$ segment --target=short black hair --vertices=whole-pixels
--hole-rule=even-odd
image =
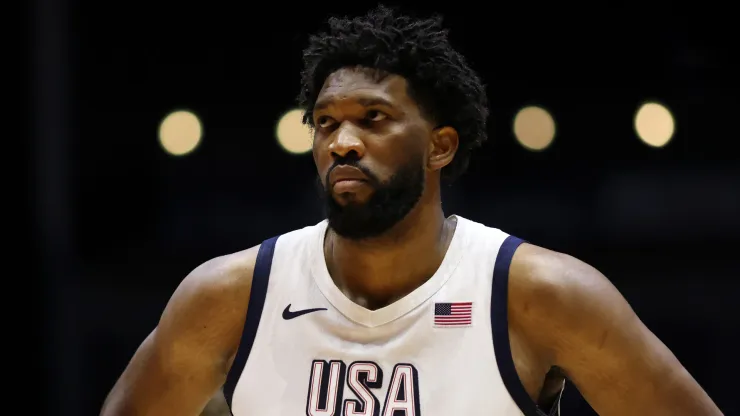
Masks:
[[[313,127],[313,108],[325,80],[333,72],[344,67],[364,67],[404,77],[409,85],[409,94],[417,103],[423,113],[438,126],[452,126],[458,131],[460,142],[455,158],[442,172],[443,178],[450,182],[458,178],[467,169],[471,151],[482,144],[487,138],[486,124],[489,110],[485,88],[480,79],[461,54],[453,49],[448,39],[448,31],[442,27],[442,16],[419,19],[397,14],[393,9],[380,5],[363,16],[352,18],[329,18],[329,31],[310,36],[308,46],[303,52],[304,67],[301,74],[302,82],[298,103],[305,111],[304,122]]]

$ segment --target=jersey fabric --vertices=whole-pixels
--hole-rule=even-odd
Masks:
[[[434,275],[407,296],[381,309],[369,310],[351,301],[335,285],[327,269],[323,250],[327,221],[267,240],[260,247],[254,274],[246,321],[240,346],[223,389],[233,416],[354,416],[545,415],[528,396],[516,373],[510,350],[507,320],[507,288],[510,263],[515,250],[523,241],[501,231],[457,216],[457,225],[445,257]],[[557,402],[551,412],[556,413]]]

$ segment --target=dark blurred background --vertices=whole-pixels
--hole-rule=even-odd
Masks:
[[[105,396],[158,317],[180,280],[194,267],[212,257],[250,247],[271,236],[321,221],[322,215],[315,193],[311,154],[290,154],[279,144],[276,127],[282,115],[295,108],[302,51],[309,33],[320,29],[329,15],[365,12],[374,2],[278,3],[116,3],[75,0],[36,0],[32,7],[33,185],[36,238],[43,270],[45,391],[44,412],[55,415],[96,415]],[[738,138],[736,46],[729,11],[706,2],[683,7],[650,1],[576,6],[502,3],[408,5],[407,11],[444,12],[453,42],[485,79],[491,104],[490,141],[475,154],[468,174],[445,193],[446,211],[497,227],[542,246],[571,254],[593,264],[610,278],[649,326],[671,349],[727,414],[739,414],[735,354],[740,325],[737,305],[740,237],[740,158],[734,148]],[[193,151],[177,157],[166,150],[189,148],[180,136],[160,137],[163,120],[175,110],[189,110],[199,121],[203,132]],[[562,415],[593,415],[575,388],[567,387]],[[555,140],[538,152],[524,146],[534,136],[547,140],[548,116],[554,120]],[[514,129],[516,116],[526,129]],[[640,107],[650,101],[664,106]]]

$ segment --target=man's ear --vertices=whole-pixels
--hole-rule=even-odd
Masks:
[[[428,168],[433,171],[440,170],[452,162],[459,145],[459,135],[454,127],[445,126],[436,128],[432,133],[432,138],[429,147]]]

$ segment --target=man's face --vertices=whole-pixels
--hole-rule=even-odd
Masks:
[[[407,95],[407,83],[401,76],[390,75],[379,81],[367,70],[355,69],[341,69],[330,75],[325,82],[314,108],[315,137],[313,147],[313,154],[330,227],[341,236],[354,239],[364,239],[382,234],[401,220],[415,207],[424,191],[427,156],[433,126],[422,116],[417,104]]]

